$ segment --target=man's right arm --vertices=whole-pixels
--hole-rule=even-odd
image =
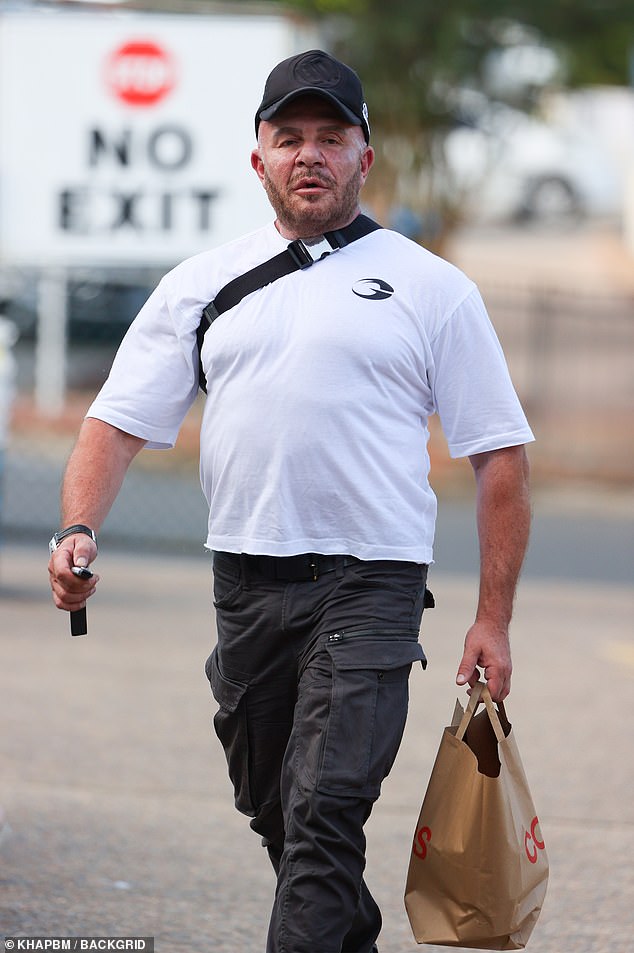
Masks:
[[[146,443],[144,439],[131,435],[95,418],[87,418],[82,425],[77,442],[68,462],[64,477],[61,501],[61,528],[76,524],[83,524],[98,532],[117,495],[130,463]],[[86,600],[95,591],[98,575],[90,580],[81,580],[70,571],[73,565],[88,566],[97,556],[96,546],[89,536],[79,533],[65,538],[49,560],[49,573],[54,602],[58,608],[70,611],[82,608]]]

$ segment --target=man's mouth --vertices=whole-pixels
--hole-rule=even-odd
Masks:
[[[318,192],[326,189],[330,186],[325,181],[317,178],[304,178],[293,184],[292,189],[296,192]]]

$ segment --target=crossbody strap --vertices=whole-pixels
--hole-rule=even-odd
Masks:
[[[204,335],[213,322],[223,313],[236,305],[247,295],[286,275],[306,268],[337,250],[376,230],[381,229],[380,225],[367,216],[359,215],[352,223],[341,229],[325,233],[320,241],[307,245],[299,239],[291,242],[284,251],[232,280],[221,289],[213,300],[203,310],[197,332],[199,363],[199,384],[201,389],[206,392],[205,376],[202,368],[201,353]]]

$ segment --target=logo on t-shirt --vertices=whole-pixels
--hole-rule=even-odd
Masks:
[[[384,280],[379,278],[364,278],[356,281],[352,287],[353,293],[358,296],[370,300],[381,300],[389,298],[394,292],[394,288]]]

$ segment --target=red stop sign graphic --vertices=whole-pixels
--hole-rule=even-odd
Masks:
[[[154,42],[150,41],[137,40],[123,44],[109,56],[106,66],[106,77],[108,85],[115,96],[127,104],[142,107],[156,104],[170,92],[175,82],[175,67],[173,59],[167,51]]]

